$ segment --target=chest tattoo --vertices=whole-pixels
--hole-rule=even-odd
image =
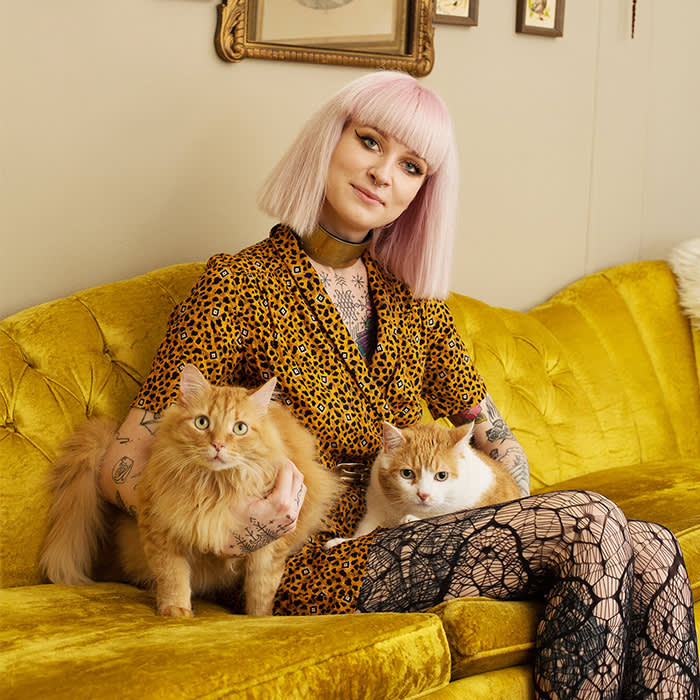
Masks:
[[[348,331],[366,361],[370,357],[376,341],[376,316],[373,308],[369,291],[367,272],[364,263],[360,260],[349,268],[337,269],[324,266],[312,261],[313,265],[317,271],[324,287],[339,313]]]

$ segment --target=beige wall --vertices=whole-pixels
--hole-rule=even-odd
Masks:
[[[220,250],[234,251],[264,236],[271,222],[253,205],[257,187],[305,118],[329,93],[361,73],[353,69],[249,60],[233,65],[220,61],[213,50],[216,0],[78,0],[21,2],[1,0],[0,52],[2,83],[0,114],[0,316],[84,288],[176,262],[203,259]],[[456,122],[463,169],[461,210],[452,288],[495,304],[526,309],[582,274],[628,260],[663,256],[675,242],[700,235],[698,164],[700,160],[699,2],[691,0],[639,3],[637,38],[629,40],[630,0],[568,0],[564,39],[550,39],[514,34],[515,0],[481,0],[479,28],[436,27],[436,66],[425,82],[444,95]]]

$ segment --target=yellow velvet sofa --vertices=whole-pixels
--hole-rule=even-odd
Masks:
[[[204,268],[201,264],[185,264],[95,288],[18,313],[0,322],[0,694],[4,700],[41,698],[296,698],[397,700],[401,698],[512,700],[533,697],[530,667],[538,602],[499,602],[481,598],[454,600],[424,614],[379,614],[308,618],[251,618],[233,614],[210,602],[196,601],[194,620],[157,618],[151,594],[123,584],[101,583],[78,588],[45,584],[37,567],[49,499],[46,481],[49,464],[64,437],[90,415],[123,416],[148,368],[171,309]],[[629,517],[656,520],[672,528],[681,542],[692,583],[697,620],[700,595],[700,338],[679,309],[675,280],[667,264],[657,261],[623,265],[584,278],[526,314],[498,308],[455,294],[450,301],[457,323],[496,402],[530,458],[533,491],[580,487],[598,491],[619,502]]]

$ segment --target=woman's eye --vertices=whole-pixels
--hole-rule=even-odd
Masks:
[[[194,420],[194,424],[197,429],[202,430],[206,430],[209,426],[209,421],[208,417],[204,415],[199,415]]]
[[[440,471],[442,472],[437,472],[435,475],[435,480],[440,481],[446,481],[448,477],[448,473],[444,471]]]
[[[368,149],[373,150],[377,150],[379,146],[376,140],[372,137],[368,135],[362,135],[355,130],[355,133],[357,137]]]
[[[405,479],[411,479],[414,477],[414,473],[412,470],[408,469],[402,469],[400,472],[401,477]]]
[[[415,163],[407,160],[404,164],[404,168],[408,174],[418,176],[423,175],[423,169],[419,165]]]
[[[233,424],[233,434],[240,436],[245,435],[248,431],[248,425],[244,422],[240,421]]]

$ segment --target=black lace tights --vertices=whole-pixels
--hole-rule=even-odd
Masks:
[[[698,657],[691,590],[677,541],[667,529],[652,523],[627,520],[617,506],[596,493],[568,491],[530,497],[502,505],[480,508],[413,523],[378,533],[370,552],[367,571],[358,600],[359,612],[422,611],[450,598],[479,595],[505,600],[544,597],[545,609],[538,627],[534,676],[537,698],[584,700],[604,698],[699,698]]]

